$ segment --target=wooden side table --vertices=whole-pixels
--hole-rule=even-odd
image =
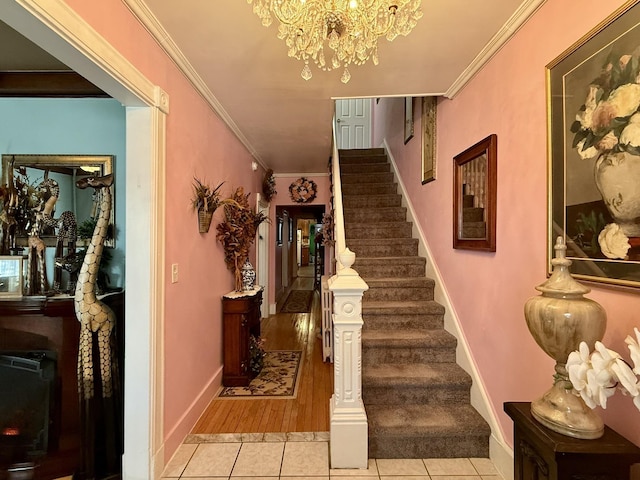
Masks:
[[[223,310],[223,377],[222,381],[223,385],[228,387],[239,386],[247,386],[252,378],[252,373],[250,369],[250,352],[249,345],[251,336],[260,337],[260,327],[262,295],[262,287],[258,286],[255,290],[244,292],[232,292],[223,296],[222,302]]]
[[[555,432],[543,426],[532,417],[529,402],[505,402],[504,409],[514,423],[514,480],[630,480],[630,467],[635,463],[640,463],[640,448],[606,426],[605,433],[600,439],[592,440],[575,439]]]

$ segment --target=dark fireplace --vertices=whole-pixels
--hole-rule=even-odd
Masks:
[[[50,445],[50,434],[54,427],[54,418],[56,374],[56,357],[55,352],[44,350],[39,351],[0,351],[0,454],[1,464],[9,464],[36,459],[46,454]]]

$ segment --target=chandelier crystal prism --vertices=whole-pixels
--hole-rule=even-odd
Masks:
[[[264,26],[270,26],[274,18],[279,22],[278,37],[286,42],[289,56],[305,62],[301,75],[306,81],[313,77],[309,64],[311,59],[320,70],[328,71],[343,67],[342,83],[347,83],[351,77],[348,67],[352,65],[362,65],[371,58],[374,65],[378,64],[378,39],[385,36],[390,42],[399,35],[405,36],[409,34],[423,15],[421,7],[421,0],[247,0],[249,4],[253,4],[253,10],[261,19]]]

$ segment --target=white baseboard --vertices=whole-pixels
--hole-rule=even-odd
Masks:
[[[489,451],[490,449],[490,458],[494,466],[501,475],[504,480],[514,480],[514,457],[513,450],[503,442],[498,441],[493,434],[490,437]]]
[[[154,459],[155,471],[161,474],[171,458],[165,458],[164,452],[172,456],[196,423],[211,401],[215,396],[220,388],[222,376],[222,365],[211,378],[189,406],[185,412],[167,434],[160,450],[164,455],[158,454],[158,458]],[[156,480],[161,477],[155,475]]]

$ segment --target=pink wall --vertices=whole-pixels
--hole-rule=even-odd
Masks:
[[[375,146],[386,137],[441,273],[493,407],[508,441],[512,439],[512,422],[503,412],[503,401],[532,401],[552,384],[553,363],[535,343],[525,324],[523,306],[528,298],[539,293],[533,288],[546,279],[547,170],[545,66],[621,5],[623,1],[582,0],[578,16],[573,4],[562,0],[549,0],[453,100],[443,99],[439,102],[437,116],[437,181],[421,186],[420,137],[416,136],[405,146],[403,142],[403,99],[382,99],[376,109]],[[498,138],[497,252],[480,253],[452,249],[452,165],[454,156],[494,132]],[[637,315],[640,305],[639,294],[591,284],[592,291],[588,296],[602,304],[608,313],[608,325],[604,343],[629,358],[624,338],[640,325]],[[598,409],[606,423],[640,446],[640,414],[629,399],[618,393],[610,400],[607,410]],[[416,102],[416,131],[420,131],[420,110]]]
[[[68,0],[68,4],[74,9],[148,78],[167,92],[170,99],[170,112],[167,118],[166,227],[165,384],[164,432],[166,459],[170,457],[193,425],[219,385],[222,365],[221,336],[221,296],[233,289],[233,275],[224,266],[222,246],[215,239],[215,221],[223,212],[218,211],[208,234],[198,234],[196,215],[190,209],[191,187],[194,175],[215,185],[224,180],[223,194],[227,196],[234,187],[243,186],[246,192],[252,192],[250,203],[255,205],[255,192],[260,192],[264,170],[252,171],[250,154],[187,81],[120,0],[106,0],[99,2],[87,2],[83,0]],[[176,262],[179,266],[179,283],[171,284],[171,266]]]

